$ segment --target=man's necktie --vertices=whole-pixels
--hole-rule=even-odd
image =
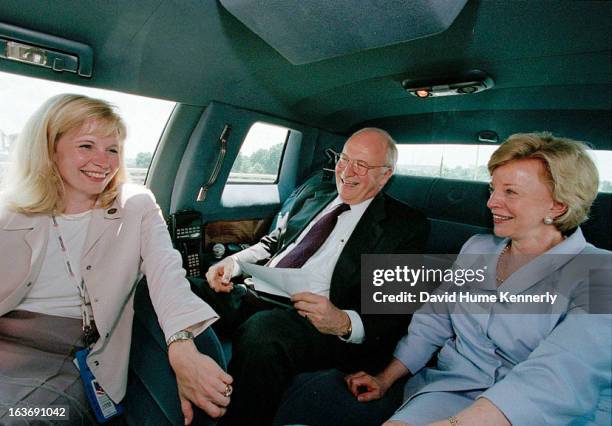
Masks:
[[[337,206],[318,220],[299,243],[284,257],[274,267],[283,268],[301,268],[306,262],[321,246],[327,239],[337,223],[338,216],[351,208],[348,204],[342,203]]]

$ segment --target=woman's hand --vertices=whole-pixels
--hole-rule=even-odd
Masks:
[[[370,401],[382,398],[388,389],[400,378],[411,373],[399,360],[394,357],[384,370],[375,376],[368,374],[363,371],[346,376],[345,380],[351,392],[359,401],[363,402]]]
[[[176,375],[181,407],[187,425],[193,421],[193,409],[191,403],[195,404],[207,413],[210,417],[215,418],[223,416],[230,401],[228,393],[231,393],[232,377],[223,371],[212,358],[202,354],[198,351],[192,340],[173,342],[168,349],[169,361]]]
[[[362,371],[345,376],[345,380],[351,393],[361,402],[365,402],[375,400],[382,398],[389,387],[380,377],[370,375]]]

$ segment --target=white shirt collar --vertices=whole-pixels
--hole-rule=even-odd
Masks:
[[[359,215],[363,214],[370,204],[374,198],[373,197],[354,205],[350,205],[351,209],[351,212]],[[332,200],[324,210],[326,212],[333,209],[338,205],[345,202],[338,196]]]

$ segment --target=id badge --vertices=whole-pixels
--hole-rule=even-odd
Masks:
[[[95,415],[96,419],[99,423],[104,423],[112,418],[122,414],[125,408],[120,404],[115,404],[99,384],[87,364],[86,359],[90,349],[88,348],[76,352],[75,364],[79,370],[86,396]]]

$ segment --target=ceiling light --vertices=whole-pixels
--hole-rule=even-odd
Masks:
[[[93,51],[91,47],[81,43],[7,24],[0,22],[0,61],[2,59],[30,64],[36,66],[50,69],[57,72],[71,72],[83,77],[91,77],[93,69]]]
[[[3,39],[0,39],[0,57],[12,60],[31,64],[44,67],[51,68],[55,71],[64,71],[77,72],[78,64],[78,58],[74,56],[48,49],[44,49],[36,46]]]
[[[412,95],[421,98],[460,95],[476,93],[486,90],[494,86],[492,78],[482,71],[478,70],[472,70],[456,76],[431,78],[420,80],[416,80],[406,79],[402,81],[402,85],[405,90]]]

